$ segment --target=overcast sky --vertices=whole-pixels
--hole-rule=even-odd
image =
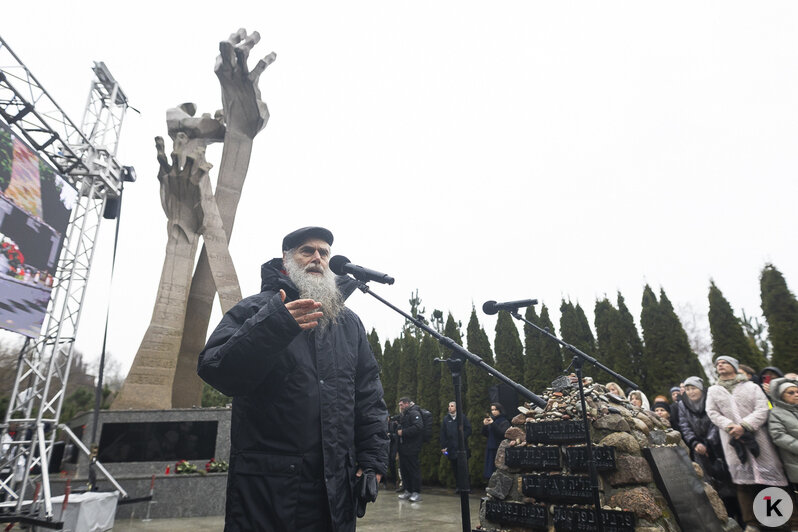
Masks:
[[[166,219],[160,206],[153,136],[166,136],[165,110],[183,102],[197,102],[199,111],[212,113],[222,105],[213,68],[219,42],[241,26],[262,34],[249,65],[274,50],[278,58],[261,77],[260,88],[272,115],[267,128],[258,135],[230,246],[244,295],[259,291],[259,265],[279,253],[282,236],[300,225],[324,225],[335,233],[333,252],[397,277],[394,286],[373,285],[374,291],[406,310],[410,293],[417,288],[426,308],[450,311],[466,325],[473,304],[480,308],[484,301],[536,298],[551,308],[556,325],[562,297],[581,304],[591,320],[596,299],[622,292],[638,322],[643,286],[663,287],[676,307],[690,308],[706,321],[708,285],[712,277],[736,311],[760,316],[759,273],[767,262],[774,263],[794,290],[798,287],[798,248],[795,236],[798,159],[798,4],[791,2],[373,2],[162,2],[157,8],[93,1],[77,3],[40,1],[24,18],[2,17],[0,34],[73,120],[79,123],[92,77],[91,61],[104,61],[140,114],[128,112],[117,158],[137,169],[138,181],[125,189],[117,267],[112,287],[108,349],[126,372],[149,323],[164,257]],[[100,353],[109,287],[113,222],[104,222],[76,345],[91,361]],[[348,301],[369,330],[375,326],[382,340],[397,336],[404,320],[368,296],[357,292]],[[479,316],[491,338],[496,319]],[[220,148],[209,149],[208,159],[218,168]],[[211,328],[221,317],[217,307]]]

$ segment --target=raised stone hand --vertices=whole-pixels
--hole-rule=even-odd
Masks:
[[[248,35],[245,29],[241,28],[219,44],[220,54],[217,58],[214,70],[220,82],[222,90],[223,119],[229,133],[241,134],[251,139],[264,128],[269,118],[268,108],[262,100],[258,84],[260,76],[269,64],[276,60],[276,54],[272,52],[259,61],[252,71],[248,70],[247,61],[250,51],[260,40],[260,35],[256,31]]]
[[[200,182],[207,178],[212,165],[206,161],[204,156],[205,147],[201,145],[190,146],[190,140],[183,131],[176,134],[170,165],[165,153],[163,137],[155,137],[159,167],[158,178],[161,185],[160,190],[161,203],[170,224],[177,224],[187,236],[191,235],[196,237],[203,222],[202,206],[200,200]]]

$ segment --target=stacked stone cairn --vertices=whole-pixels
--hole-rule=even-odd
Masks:
[[[520,408],[498,450],[495,463],[497,468],[490,481],[480,507],[480,530],[517,532],[531,530],[597,530],[584,441],[580,398],[577,386],[562,379],[553,383],[557,388],[547,388],[541,397],[548,402],[545,409],[528,404]],[[687,448],[678,431],[672,429],[653,412],[634,406],[627,400],[612,394],[603,386],[585,378],[585,395],[595,462],[598,470],[604,529],[608,532],[645,532],[681,530],[665,497],[658,488],[652,470],[643,454],[643,449],[664,446]],[[729,518],[720,498],[708,483],[701,481],[722,530],[739,530],[734,520]],[[567,442],[557,443],[558,436],[544,444],[548,432],[571,435],[558,438]],[[527,441],[528,434],[539,433],[543,436],[535,442]],[[693,462],[696,477],[703,479],[701,468]]]

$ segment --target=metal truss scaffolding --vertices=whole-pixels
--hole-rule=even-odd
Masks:
[[[122,180],[130,168],[119,165],[116,155],[123,119],[128,105],[126,97],[103,63],[94,63],[95,74],[80,129],[74,124],[0,36],[0,117],[54,165],[58,172],[78,190],[79,198],[73,210],[55,277],[52,294],[40,336],[26,342],[19,355],[17,374],[0,437],[3,443],[0,459],[0,517],[4,522],[15,516],[35,520],[40,526],[52,521],[53,512],[48,468],[72,362],[73,350],[99,229],[107,200],[120,198]],[[9,437],[10,427],[16,435]]]

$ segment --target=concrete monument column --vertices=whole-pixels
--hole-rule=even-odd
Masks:
[[[248,54],[260,38],[257,31],[249,35],[242,29],[221,43],[215,69],[222,88],[223,109],[212,118],[208,114],[195,118],[196,107],[190,103],[167,111],[167,124],[173,147],[171,165],[167,160],[162,139],[156,139],[160,169],[162,207],[167,215],[169,236],[159,289],[151,321],[127,378],[111,408],[161,409],[200,406],[202,383],[196,375],[197,356],[204,344],[214,297],[218,292],[223,313],[241,299],[240,287],[227,247],[250,158],[253,138],[268,122],[268,109],[261,99],[258,83],[260,75],[276,57],[273,52],[261,60],[251,72],[247,69]],[[224,141],[221,165],[215,195],[208,174],[211,166],[204,158],[206,144]],[[204,242],[197,267],[192,279],[193,266],[200,235]]]

